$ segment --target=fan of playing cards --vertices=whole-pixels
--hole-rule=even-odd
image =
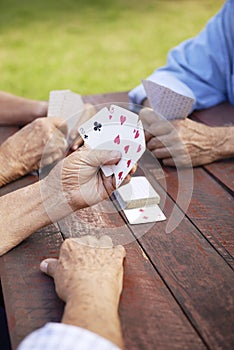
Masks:
[[[138,115],[116,105],[111,105],[110,109],[106,108],[101,109],[100,111],[78,128],[78,130],[85,143],[92,149],[118,150],[122,153],[122,157],[117,165],[107,166],[101,166],[106,177],[114,174],[116,182],[116,187],[119,187],[124,179],[143,154],[145,150],[145,139],[143,127],[141,121],[138,120]]]

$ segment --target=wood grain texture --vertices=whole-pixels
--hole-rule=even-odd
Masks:
[[[232,194],[234,193],[234,158],[226,160],[225,160],[206,165],[206,166],[203,167],[216,179],[228,189],[233,193]]]
[[[186,214],[192,222],[198,229],[232,267],[234,267],[234,243],[233,238],[234,216],[234,200],[231,194],[227,191],[201,168],[197,168],[193,169],[193,183],[190,182],[190,170],[186,169],[180,170],[182,180],[178,181],[178,173],[175,169],[167,168],[166,171],[166,189],[170,196],[176,201],[178,196],[178,191],[185,193],[185,196],[181,197],[186,199],[186,192],[188,191],[188,187],[192,185],[192,196]],[[178,204],[182,209],[185,203],[180,200]],[[165,184],[161,184],[165,187]]]
[[[233,322],[234,304],[233,306],[234,284],[234,276],[233,271],[223,258],[203,236],[188,218],[184,217],[180,224],[171,233],[166,233],[168,221],[175,206],[173,201],[167,197],[163,210],[167,218],[166,222],[158,222],[141,236],[142,232],[146,225],[135,225],[130,226],[132,231],[136,236],[140,236],[139,241],[160,275],[195,328],[210,349],[232,349],[234,343]],[[173,220],[177,216],[183,215],[183,213],[178,207],[173,216]]]
[[[51,225],[36,232],[15,248],[0,258],[0,265],[1,281],[4,297],[5,304],[12,347],[13,350],[17,348],[18,344],[23,340],[26,335],[43,325],[49,321],[60,321],[63,310],[63,304],[56,295],[54,288],[53,280],[49,277],[40,272],[39,267],[40,262],[45,258],[58,256],[60,247],[63,240],[60,233],[54,225]]]
[[[18,128],[20,127],[14,126],[6,126],[0,125],[0,144],[4,142],[7,138],[11,136],[20,129]]]

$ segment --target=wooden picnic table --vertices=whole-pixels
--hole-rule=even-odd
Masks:
[[[78,235],[110,233],[115,242],[126,242],[125,246],[127,254],[124,267],[124,286],[119,309],[126,350],[139,349],[153,350],[158,349],[234,349],[234,280],[233,267],[234,243],[233,245],[234,211],[233,191],[234,187],[234,161],[229,159],[193,169],[178,170],[167,167],[161,168],[160,163],[153,159],[149,152],[146,152],[139,164],[139,174],[145,174],[161,196],[161,207],[167,218],[165,221],[152,224],[128,225],[122,213],[116,209],[116,202],[108,200],[93,207],[81,210],[56,224],[52,224],[36,232],[19,245],[0,258],[1,281],[10,335],[13,350],[26,335],[50,321],[60,321],[64,305],[56,296],[52,279],[39,271],[39,262],[46,257],[57,257],[61,244],[65,238]],[[86,96],[85,101],[95,104],[128,102],[127,92],[109,94]],[[30,184],[38,180],[37,175],[29,175],[2,188],[0,194],[4,194]],[[14,128],[1,127],[0,132],[1,141],[16,130]],[[202,112],[193,115],[202,121]],[[222,108],[218,112],[217,120],[222,118]],[[215,109],[212,109],[211,120],[215,120]],[[207,122],[207,110],[203,121]]]

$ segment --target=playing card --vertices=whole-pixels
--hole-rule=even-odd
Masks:
[[[115,105],[111,105],[109,110],[110,112],[109,116],[109,120],[113,123],[124,125],[129,125],[133,126],[137,125],[138,119],[139,118],[138,115],[132,112],[121,107]]]
[[[51,91],[49,96],[48,111],[47,116],[50,117],[62,117],[63,110],[63,106],[65,98],[66,93],[70,91],[68,90],[53,90],[55,91]]]
[[[126,217],[130,224],[137,224],[154,222],[167,220],[165,216],[158,205],[154,205],[150,206],[147,206],[139,208],[132,209],[128,209],[124,210],[124,213]]]
[[[68,139],[71,132],[76,125],[81,115],[84,108],[84,104],[82,99],[80,95],[73,92],[69,90],[55,90],[50,92],[48,108],[48,113],[46,114],[50,117],[60,117],[65,119],[67,123],[68,127]]]
[[[118,164],[117,165],[113,165],[112,168],[114,172],[116,183],[116,187],[120,187],[119,186],[123,180],[132,168],[137,162],[143,154],[145,150],[145,140],[143,127],[141,121],[139,121],[137,127],[133,127],[130,132],[128,137],[129,137],[128,143],[125,144],[122,151],[122,158]],[[128,152],[125,152],[127,148]]]
[[[159,204],[160,200],[160,196],[154,189],[146,177],[142,176],[136,176],[131,178],[131,181],[118,189],[114,193],[115,196],[119,204],[122,209],[130,209],[153,205]]]
[[[194,99],[188,96],[183,95],[172,90],[166,87],[149,80],[143,80],[142,82],[148,99],[151,105],[155,112],[160,114],[164,117],[169,120],[174,119],[182,119],[187,117],[191,111],[194,101]]]
[[[141,156],[145,150],[145,141],[143,128],[141,122],[138,122],[138,116],[133,113],[126,110],[117,106],[112,105],[110,109],[104,108],[93,117],[78,128],[79,132],[85,143],[89,145],[93,149],[119,150],[122,154],[122,158],[117,166],[103,166],[102,169],[105,175],[109,176],[114,173],[116,181],[116,186],[118,187],[137,161]]]

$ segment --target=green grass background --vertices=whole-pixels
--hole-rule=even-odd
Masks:
[[[18,0],[0,0],[0,89],[24,96],[39,99],[47,99],[50,90],[67,88],[82,94],[89,94],[127,90],[131,89],[156,68],[165,63],[167,53],[170,48],[185,39],[195,35],[202,29],[208,19],[217,12],[224,2],[219,0],[166,0],[162,1],[152,0]]]

